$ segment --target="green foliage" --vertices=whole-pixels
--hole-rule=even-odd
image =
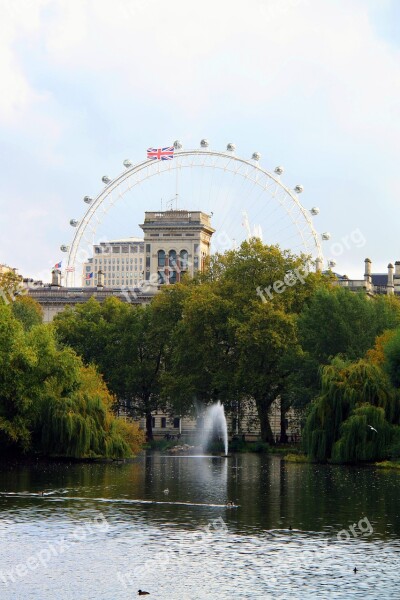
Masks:
[[[384,356],[384,366],[386,370],[394,387],[400,388],[400,327],[394,333],[386,342],[383,348]]]
[[[302,348],[317,360],[319,364],[327,364],[330,358],[340,354],[345,358],[352,360],[356,360],[362,357],[373,345],[376,337],[381,334],[387,329],[393,328],[400,324],[400,304],[397,299],[381,296],[371,299],[362,293],[354,293],[344,288],[338,287],[318,289],[310,298],[306,304],[299,318],[299,338]]]
[[[98,456],[118,457],[129,456],[141,441],[141,434],[135,425],[126,427],[117,421],[111,411],[113,399],[98,373],[92,368],[84,367],[80,359],[71,348],[59,348],[51,326],[30,324],[25,330],[20,320],[15,318],[13,307],[0,304],[0,449],[4,452],[35,452],[46,455],[69,456],[79,458]]]
[[[375,456],[371,458],[360,458],[376,454],[376,459],[380,458],[381,442],[387,447],[389,423],[398,418],[398,398],[384,372],[376,365],[362,359],[352,364],[337,357],[327,366],[323,367],[321,379],[321,393],[311,405],[303,435],[303,442],[307,453],[313,460],[325,461],[331,458],[342,461],[365,460],[374,460]],[[381,432],[378,440],[374,445],[362,446],[366,439],[357,437],[363,426],[370,430],[367,425],[375,426],[378,422]],[[352,454],[351,445],[357,446],[356,455]],[[374,422],[366,423],[368,416]]]
[[[15,293],[19,291],[21,287],[22,277],[11,269],[0,272],[0,304],[7,304],[13,300]]]
[[[12,310],[13,314],[22,324],[25,330],[29,330],[35,325],[41,324],[43,321],[43,312],[41,306],[32,298],[28,296],[17,296],[16,300],[12,304]]]
[[[212,257],[208,271],[186,285],[185,293],[180,295],[182,311],[170,336],[168,367],[163,375],[163,391],[171,403],[179,399],[180,412],[190,409],[196,400],[202,404],[221,400],[228,410],[240,406],[242,411],[251,398],[256,403],[263,441],[273,441],[267,413],[272,403],[284,389],[289,371],[284,361],[287,353],[297,345],[295,315],[300,311],[305,301],[318,285],[325,285],[325,280],[318,275],[310,273],[303,284],[287,288],[283,294],[274,294],[272,300],[263,303],[257,295],[256,288],[272,286],[276,280],[284,280],[285,274],[297,268],[304,272],[306,268],[306,257],[293,255],[274,246],[264,246],[258,239],[243,243],[239,249]]]
[[[400,459],[400,427],[395,425],[392,428],[391,442],[388,449],[388,454],[389,458],[394,459],[392,460],[399,459]]]
[[[58,339],[65,345],[71,347],[82,356],[86,364],[95,364],[103,376],[109,388],[121,403],[128,408],[134,416],[146,416],[148,429],[148,439],[152,438],[151,419],[151,412],[163,407],[160,391],[160,382],[163,353],[166,344],[168,317],[164,323],[153,306],[145,307],[124,303],[115,298],[110,298],[100,305],[93,297],[86,303],[65,311],[57,316],[54,321]]]
[[[353,413],[347,420],[342,423],[340,430],[340,439],[334,443],[332,454],[332,461],[342,463],[353,463],[363,461],[372,461],[381,460],[387,456],[387,451],[391,436],[391,427],[385,418],[385,414],[383,409],[369,404],[365,404],[355,409]],[[369,426],[375,427],[376,431],[372,430]]]

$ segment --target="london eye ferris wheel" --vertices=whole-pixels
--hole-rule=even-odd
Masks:
[[[276,244],[295,253],[303,252],[322,265],[323,258],[321,241],[329,239],[330,233],[318,234],[312,220],[320,212],[317,207],[308,209],[303,206],[299,198],[304,188],[299,184],[292,189],[283,183],[282,176],[285,170],[280,165],[269,171],[261,165],[261,155],[255,151],[250,158],[240,158],[236,152],[236,146],[232,143],[227,144],[225,152],[211,149],[208,140],[202,139],[198,149],[185,149],[180,141],[174,141],[174,154],[172,160],[147,159],[134,164],[128,159],[123,162],[124,171],[114,178],[104,175],[102,179],[104,187],[96,197],[85,196],[86,211],[80,219],[74,218],[69,221],[75,231],[71,243],[61,245],[61,250],[68,254],[66,273],[66,286],[74,286],[83,264],[91,256],[93,245],[114,236],[125,237],[139,233],[139,224],[143,219],[144,212],[174,209],[200,210],[211,215],[213,227],[216,231],[212,240],[212,252],[221,252],[236,246],[245,238],[259,237],[267,244]]]

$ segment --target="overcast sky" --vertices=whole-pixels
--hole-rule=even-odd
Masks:
[[[147,146],[163,146],[181,138],[186,148],[198,147],[201,137],[209,138],[212,148],[224,150],[227,142],[236,142],[238,155],[248,158],[255,149],[262,154],[261,164],[268,169],[284,164],[283,181],[292,187],[298,183],[305,185],[300,199],[305,207],[319,206],[321,214],[315,218],[316,229],[332,233],[331,241],[324,243],[324,257],[336,259],[338,272],[361,277],[364,257],[371,257],[374,271],[385,271],[389,261],[400,260],[399,227],[400,51],[400,1],[389,0],[184,0],[0,0],[0,58],[1,88],[0,101],[1,154],[0,205],[1,229],[0,261],[18,268],[23,275],[45,277],[55,262],[66,259],[58,247],[71,241],[73,232],[68,219],[81,217],[84,211],[83,195],[101,192],[101,175],[116,176],[122,169],[122,160],[128,157],[135,162],[144,159]],[[126,201],[125,225],[120,235],[138,235],[136,226],[144,216]],[[110,237],[116,238],[116,218],[109,214]]]

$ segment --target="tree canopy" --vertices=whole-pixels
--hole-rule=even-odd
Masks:
[[[14,314],[13,307],[2,304],[0,308],[0,448],[5,452],[32,452],[47,456],[68,456],[80,458],[100,456],[117,457],[129,456],[139,449],[142,439],[136,425],[120,425],[111,410],[113,399],[100,376],[93,367],[85,367],[72,348],[59,348],[52,326],[32,323],[27,330]]]

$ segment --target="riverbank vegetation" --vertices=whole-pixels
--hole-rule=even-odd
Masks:
[[[302,440],[308,461],[344,463],[371,462],[400,459],[400,303],[397,297],[379,296],[371,297],[339,287],[331,273],[307,273],[307,259],[253,239],[239,248],[211,258],[206,271],[192,279],[182,277],[182,283],[164,287],[148,306],[136,305],[110,297],[101,304],[94,299],[58,314],[52,326],[43,326],[31,300],[24,298],[3,309],[2,318],[10,320],[14,344],[4,339],[4,365],[12,360],[13,383],[7,383],[6,366],[2,391],[1,442],[49,454],[124,456],[136,451],[141,442],[139,429],[114,418],[117,408],[137,419],[145,418],[147,441],[153,440],[152,417],[154,411],[168,411],[176,416],[194,415],[200,407],[220,400],[230,418],[243,416],[251,403],[261,431],[260,449],[272,448],[275,443],[267,416],[276,397],[281,399],[281,443],[287,443],[286,416],[291,408],[302,414]]]
[[[102,457],[117,458],[128,457],[138,451],[144,438],[137,425],[125,423],[115,418],[112,409],[115,399],[108,390],[102,378],[93,365],[86,365],[71,347],[61,347],[55,336],[53,327],[38,323],[38,313],[40,309],[31,299],[22,297],[10,305],[0,304],[0,449],[3,456],[9,454],[20,454],[50,457],[93,458]]]

